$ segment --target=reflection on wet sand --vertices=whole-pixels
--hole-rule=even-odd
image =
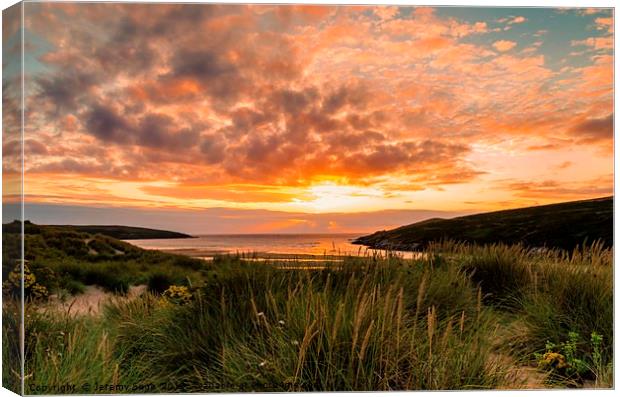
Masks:
[[[382,250],[365,250],[365,255],[331,255],[293,254],[284,254],[261,252],[242,252],[232,253],[217,251],[208,251],[187,249],[177,250],[172,249],[165,251],[171,253],[185,255],[208,261],[217,261],[218,258],[225,257],[235,257],[245,262],[266,263],[278,265],[283,264],[277,267],[284,270],[318,270],[328,268],[339,268],[347,258],[364,257],[374,257],[381,259],[390,256],[398,257],[404,259],[418,259],[423,257],[426,253],[418,252],[390,252]]]

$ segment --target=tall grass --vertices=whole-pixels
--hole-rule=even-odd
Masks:
[[[141,381],[137,373],[128,368],[121,371],[116,359],[117,351],[115,351],[113,329],[109,329],[104,322],[90,317],[75,318],[68,314],[61,316],[28,310],[26,342],[25,390],[27,394],[63,394],[70,393],[89,394],[96,391],[97,385],[137,384]],[[111,392],[103,388],[100,393]]]
[[[21,313],[21,309],[18,301],[10,298],[4,298],[2,312],[2,351],[3,355],[2,366],[2,386],[16,393],[21,393],[21,361],[20,332],[21,326],[20,321]]]
[[[541,260],[537,268],[537,275],[536,289],[523,300],[525,315],[524,321],[528,323],[530,330],[528,343],[539,345],[548,340],[555,343],[567,340],[570,332],[576,332],[580,337],[584,354],[591,360],[592,348],[588,342],[593,332],[603,337],[601,362],[606,365],[612,362],[613,337],[613,258],[610,250],[603,250],[599,245],[595,244],[589,248],[584,247],[575,251],[571,257],[550,256]],[[592,376],[598,378],[602,376],[594,368]]]
[[[531,351],[544,352],[546,342],[558,344],[568,339],[571,332],[577,333],[581,339],[581,355],[591,361],[593,352],[589,342],[592,333],[602,335],[602,368],[593,368],[589,377],[599,380],[603,377],[608,379],[605,383],[610,384],[609,376],[598,374],[610,372],[608,366],[612,361],[613,337],[613,254],[611,249],[605,249],[600,242],[581,246],[569,253],[557,250],[530,250],[518,245],[514,246],[499,245],[475,246],[448,242],[433,248],[445,253],[451,253],[481,287],[488,302],[494,307],[508,310],[514,314],[516,319],[527,327],[527,332],[519,335],[513,342],[523,355]]]
[[[341,264],[326,263],[324,269],[284,268],[276,262],[260,264],[243,261],[243,257],[219,257],[214,268],[199,269],[197,261],[186,265],[203,276],[199,287],[192,288],[193,300],[186,304],[170,303],[154,292],[135,299],[109,303],[100,317],[78,317],[33,311],[27,321],[27,393],[40,394],[35,385],[63,382],[148,385],[147,392],[371,390],[437,390],[521,387],[507,376],[512,366],[533,364],[533,353],[544,352],[546,342],[562,343],[572,331],[583,337],[576,353],[593,367],[584,377],[600,387],[610,387],[613,338],[613,296],[611,252],[595,244],[571,253],[532,251],[520,246],[491,245],[482,247],[445,242],[410,261],[394,255],[373,255],[361,258],[348,258]],[[593,332],[602,335],[601,352],[595,352],[587,341]],[[516,335],[506,329],[521,329]]]
[[[143,362],[144,376],[152,379],[167,380],[183,391],[220,390],[267,390],[282,391],[305,390],[380,390],[455,389],[494,386],[499,380],[498,372],[486,367],[490,346],[487,338],[492,329],[492,315],[476,307],[476,290],[471,288],[465,274],[453,268],[429,271],[422,276],[409,274],[400,267],[377,263],[371,266],[345,265],[345,269],[318,271],[275,271],[267,266],[241,266],[209,283],[196,294],[196,300],[189,306],[150,310],[153,314],[148,321],[123,322],[118,341],[124,351],[136,352],[136,357],[127,356],[127,363]]]

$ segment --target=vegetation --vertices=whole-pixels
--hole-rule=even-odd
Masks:
[[[145,239],[193,238],[192,236],[182,233],[170,231],[138,227],[111,225],[64,225],[60,226],[52,225],[36,225],[28,221],[24,221],[25,234],[37,234],[44,230],[71,230],[79,233],[100,234],[122,240]],[[14,222],[2,225],[4,233],[19,233],[21,229],[21,223],[15,220]]]
[[[167,276],[168,283],[162,290],[173,284],[185,284],[194,279],[197,283],[201,278],[200,273],[209,268],[202,260],[182,256],[142,249],[114,238],[99,234],[94,235],[76,231],[71,227],[51,227],[29,224],[24,239],[25,259],[37,282],[48,291],[58,294],[65,292],[76,294],[83,290],[85,285],[97,285],[110,292],[126,293],[131,284],[145,284],[157,274]],[[14,258],[19,258],[18,252],[20,235],[16,233],[4,233],[3,234],[3,280],[7,280],[11,272],[17,264]],[[14,288],[19,291],[19,285]]]
[[[354,243],[365,245],[375,248],[406,251],[421,249],[430,243],[443,240],[452,240],[473,243],[480,245],[498,243],[509,244],[523,244],[529,247],[544,247],[571,250],[576,246],[586,242],[601,241],[605,247],[613,247],[613,197],[604,198],[492,212],[449,219],[432,219],[401,227],[388,231],[382,231],[358,238]]]
[[[424,254],[415,259],[404,259],[396,255],[349,257],[339,264],[327,263],[324,268],[304,269],[304,263],[283,266],[276,260],[260,265],[238,256],[218,256],[215,265],[144,250],[101,236],[90,236],[124,254],[95,254],[76,247],[70,255],[55,247],[53,236],[27,236],[32,273],[48,263],[56,275],[89,284],[110,273],[131,283],[149,283],[151,291],[135,299],[110,301],[100,316],[61,314],[51,306],[43,310],[33,297],[26,308],[26,394],[43,394],[42,386],[88,385],[89,389],[63,390],[67,393],[251,391],[474,389],[531,387],[530,371],[540,376],[541,382],[533,387],[612,387],[613,310],[612,251],[599,242],[570,252],[530,250],[521,245],[474,245],[459,243],[429,244]],[[16,323],[16,302],[8,297],[2,317],[5,323]],[[4,356],[15,354],[14,339],[5,339]],[[86,275],[90,266],[103,272],[90,280]],[[18,377],[7,372],[5,382],[16,384]],[[72,241],[84,243],[84,236],[68,236]]]

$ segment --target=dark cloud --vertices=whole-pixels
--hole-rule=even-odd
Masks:
[[[358,152],[349,154],[339,166],[344,172],[368,174],[372,175],[400,171],[417,172],[424,171],[424,168],[431,168],[438,165],[455,164],[465,154],[469,152],[469,148],[463,145],[443,143],[439,141],[432,141],[428,140],[421,142],[408,141],[397,143],[380,142],[374,145],[371,150],[364,148]]]
[[[156,18],[148,30],[148,33],[154,35],[165,38],[172,34],[188,33],[187,29],[196,26],[217,15],[226,12],[226,8],[216,4],[184,4],[183,6],[171,5],[163,14],[161,18]],[[160,5],[150,5],[156,7]],[[170,21],[175,21],[175,23],[170,23]]]
[[[218,53],[207,50],[200,51],[192,50],[184,50],[176,53],[172,63],[174,77],[190,77],[205,83],[209,83],[218,78],[223,78],[227,75],[233,74],[238,72],[235,66],[228,62],[224,61]]]
[[[2,155],[6,157],[13,156],[20,156],[21,154],[21,141],[17,140],[12,140],[14,141],[5,142],[2,147]]]
[[[150,32],[149,26],[137,20],[135,15],[130,14],[120,18],[112,30],[113,33],[107,42],[95,47],[93,57],[107,74],[115,75],[121,73],[129,73],[137,75],[149,75],[154,65],[162,63],[162,58],[158,51],[154,48],[153,41],[153,36]]]
[[[86,116],[86,121],[85,125],[88,132],[104,142],[108,142],[122,144],[130,142],[133,138],[133,129],[125,118],[120,115],[111,107],[97,104],[92,107],[88,112]]]
[[[45,172],[64,173],[81,174],[110,174],[111,168],[102,165],[91,161],[79,161],[69,158],[51,162],[42,166],[38,166],[31,169],[30,172],[34,173]]]
[[[161,82],[167,83],[189,79],[199,83],[203,95],[207,95],[214,101],[224,106],[228,105],[252,89],[255,83],[245,77],[242,71],[235,64],[224,58],[225,48],[200,50],[191,49],[187,50],[181,49],[175,52],[171,60],[172,73],[162,77]]]
[[[153,65],[162,61],[157,51],[152,48],[150,44],[146,40],[138,41],[121,41],[117,43],[113,41],[107,45],[97,48],[94,56],[106,73],[117,74],[117,73],[130,71],[134,74],[144,74],[150,71]]]
[[[328,113],[334,113],[340,110],[347,105],[355,107],[359,109],[363,109],[368,99],[368,93],[365,87],[358,85],[342,85],[336,90],[325,97],[322,103],[322,110]]]
[[[179,128],[173,118],[165,114],[153,113],[144,114],[136,123],[131,116],[124,115],[109,106],[99,104],[94,106],[87,112],[85,126],[86,132],[105,142],[121,145],[135,145],[145,148],[162,150],[174,153],[183,150],[191,151],[199,142],[200,136],[199,124],[196,128]]]
[[[350,150],[358,150],[365,147],[371,146],[379,142],[385,141],[385,136],[378,132],[370,130],[362,132],[344,132],[336,134],[331,134],[327,137],[326,141],[330,146],[332,150],[336,151],[340,148],[344,147]]]
[[[263,163],[273,157],[285,142],[282,137],[274,134],[264,136],[258,134],[254,134],[249,139],[245,148],[246,158],[252,163]]]
[[[265,114],[247,107],[242,107],[231,112],[230,116],[235,130],[240,134],[246,134],[263,125],[272,121],[272,116],[271,118]]]
[[[24,143],[25,145],[24,150],[26,155],[44,155],[48,154],[48,151],[46,146],[42,143],[34,139],[27,139]]]
[[[603,118],[594,118],[588,119],[572,127],[570,132],[583,142],[590,142],[605,141],[613,139],[613,113]]]
[[[361,116],[363,115],[353,113],[348,115],[346,120],[350,125],[353,128],[357,130],[362,130],[372,128],[376,126],[371,117]]]
[[[189,129],[182,129],[178,131],[174,131],[175,127],[174,120],[169,116],[162,114],[148,114],[141,119],[137,130],[135,143],[141,146],[162,149],[172,151],[183,149],[188,150],[195,146],[199,141],[200,133],[197,131]]]
[[[80,46],[79,52],[84,55],[89,55],[92,60],[97,62],[102,71],[110,78],[123,74],[152,78],[153,70],[156,66],[166,63],[165,55],[159,50],[157,44],[167,41],[174,36],[178,44],[192,36],[187,32],[195,27],[199,22],[204,21],[211,15],[216,15],[211,11],[218,8],[217,6],[201,5],[185,5],[181,6],[158,4],[123,4],[116,7],[116,12],[113,18],[100,6],[82,7],[81,15],[89,15],[89,10],[95,23],[106,23],[105,34],[98,34],[88,30],[79,30],[75,35],[79,40],[72,40],[73,45]]]
[[[298,132],[303,134],[310,129],[320,134],[328,134],[332,132],[341,131],[345,131],[345,124],[344,122],[319,111],[313,109],[307,113],[298,115],[296,117],[292,117],[289,126],[290,132],[293,133]]]
[[[96,85],[96,78],[91,74],[81,72],[73,69],[64,70],[62,74],[44,77],[37,79],[37,83],[40,91],[39,95],[47,99],[52,105],[57,113],[64,112],[72,112],[77,108],[79,99],[87,94],[90,89]]]
[[[272,99],[274,104],[281,110],[289,114],[295,115],[305,111],[308,111],[311,106],[314,106],[318,99],[320,98],[318,90],[314,87],[309,87],[302,90],[297,90],[285,89],[275,92]]]
[[[200,146],[200,150],[203,155],[204,161],[208,164],[214,164],[219,163],[223,161],[226,155],[226,145],[224,140],[220,136],[213,134],[202,136],[202,142]]]

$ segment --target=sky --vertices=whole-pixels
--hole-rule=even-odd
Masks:
[[[605,196],[613,194],[613,14],[611,9],[313,6],[80,3],[25,3],[25,198],[33,221],[52,223],[130,223],[196,232],[363,232],[397,226],[432,216],[448,216]],[[3,171],[6,180],[17,177],[20,146],[16,134],[5,133],[3,144]],[[4,108],[15,109],[20,68],[4,64]],[[4,59],[19,53],[18,25],[4,22]],[[18,124],[15,112],[5,112],[4,125]]]

